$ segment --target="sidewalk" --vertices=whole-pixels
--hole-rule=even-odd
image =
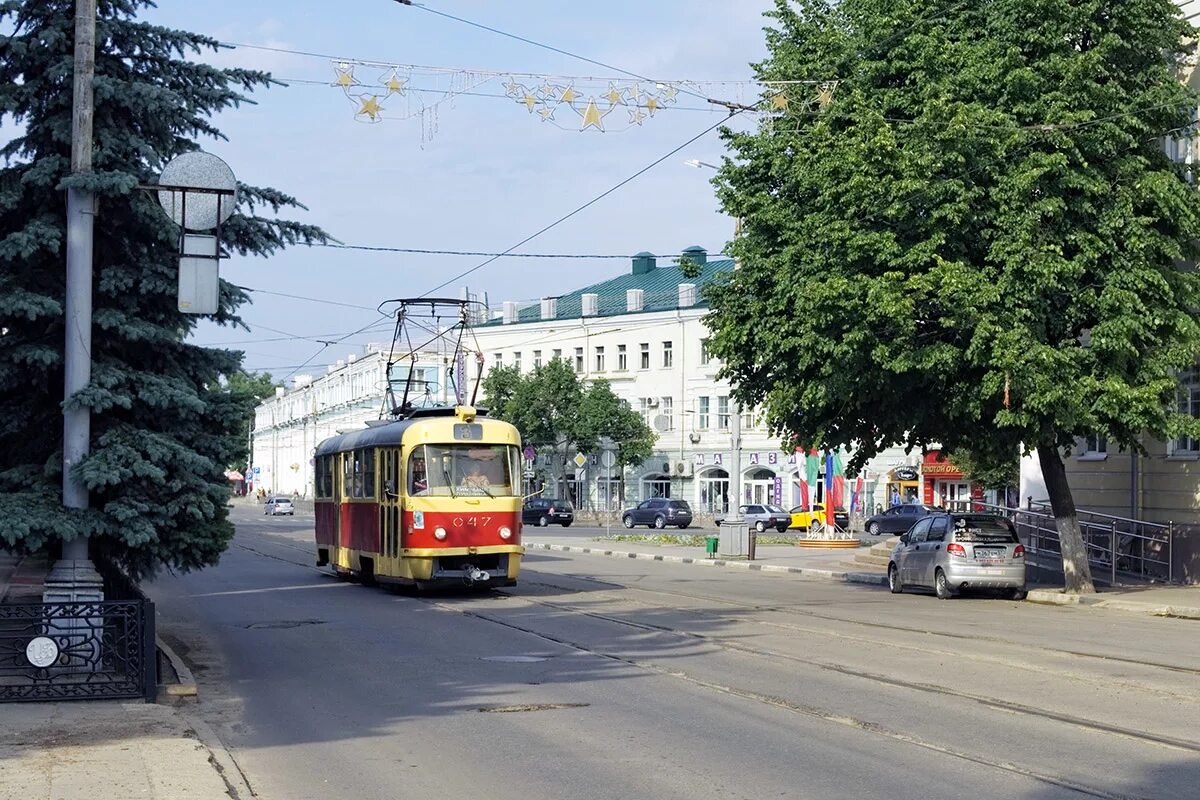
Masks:
[[[867,550],[809,550],[789,545],[766,545],[757,547],[756,561],[709,559],[702,548],[642,542],[620,542],[526,533],[523,543],[528,551],[546,550],[583,553],[622,558],[631,558],[774,573],[796,574],[800,577],[884,586],[886,582],[885,567],[853,563],[855,553]],[[1092,608],[1200,620],[1200,586],[1145,586],[1102,587],[1095,595],[1065,595],[1060,588],[1042,586],[1030,589],[1027,601],[1040,604],[1086,606]]]
[[[9,702],[0,706],[0,800],[106,800],[110,798],[142,798],[149,800],[246,800],[252,796],[233,761],[209,728],[176,705],[159,705],[133,701]],[[22,558],[0,551],[0,603],[41,603],[43,582],[50,566],[44,558]],[[194,679],[169,651],[170,669],[178,674],[175,684],[160,687],[160,698],[183,704],[194,691]]]

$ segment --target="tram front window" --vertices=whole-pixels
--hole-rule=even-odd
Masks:
[[[409,461],[409,493],[418,496],[436,496],[483,495],[512,497],[520,495],[520,452],[514,445],[479,445],[453,444],[449,445],[423,445],[413,449]]]

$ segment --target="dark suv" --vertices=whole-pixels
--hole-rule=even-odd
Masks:
[[[691,524],[693,517],[691,509],[687,501],[667,498],[652,498],[642,502],[635,507],[623,512],[622,519],[625,528],[631,528],[643,524],[660,529],[670,526],[686,528]]]
[[[574,519],[574,510],[572,504],[566,500],[547,498],[531,498],[525,501],[522,511],[522,522],[545,527],[551,524],[558,524],[567,527],[571,525]]]

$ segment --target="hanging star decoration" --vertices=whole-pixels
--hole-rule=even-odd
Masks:
[[[356,114],[356,118],[367,117],[371,123],[380,122],[382,109],[379,103],[377,96],[364,94],[359,97],[360,106]]]
[[[767,92],[762,105],[769,112],[809,114],[824,111],[832,102],[838,81],[782,81],[766,83]]]
[[[565,129],[567,125],[556,118],[555,113],[564,107],[575,113],[579,121],[578,131],[606,132],[612,129],[610,114],[621,107],[628,112],[628,121],[617,129],[643,125],[645,120],[676,101],[680,89],[672,84],[656,83],[653,89],[646,88],[638,81],[608,81],[606,87],[595,86],[593,79],[579,79],[557,82],[549,78],[533,89],[519,81],[519,76],[508,76],[503,83],[505,95],[525,107],[529,114],[536,113],[541,120]]]
[[[336,76],[334,85],[346,89],[359,84],[354,75],[354,65],[345,62],[335,64],[335,70]]]
[[[409,79],[399,77],[399,69],[393,69],[385,82],[381,80],[387,91],[388,96],[395,94],[404,96]]]

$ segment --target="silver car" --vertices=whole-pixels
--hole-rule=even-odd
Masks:
[[[276,515],[294,515],[295,508],[291,498],[283,496],[276,496],[268,499],[264,507],[264,514],[273,516]]]
[[[767,504],[750,504],[741,506],[738,513],[741,519],[760,533],[764,532],[767,528],[773,527],[780,533],[786,532],[791,522],[791,514],[778,506]],[[729,517],[725,514],[718,514],[714,520],[718,527]]]
[[[1024,548],[1020,543],[1011,522],[1006,518],[994,515],[937,513],[917,521],[899,540],[891,555],[888,570],[889,589],[895,594],[911,587],[932,588],[939,599],[949,599],[964,588],[1006,589],[1011,599],[1022,600],[1026,595],[1026,585]]]

